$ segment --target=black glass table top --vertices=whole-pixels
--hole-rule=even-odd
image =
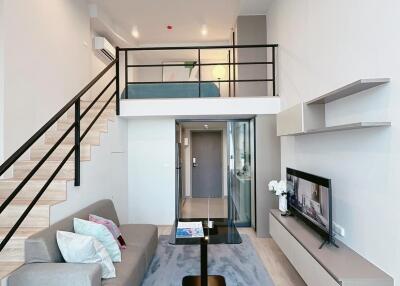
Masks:
[[[180,219],[177,221],[175,221],[170,238],[170,244],[179,245],[190,245],[197,244],[197,245],[201,243],[201,238],[176,238],[175,234],[178,221],[187,222],[195,222],[199,221],[203,222],[203,226],[204,236],[208,237],[207,242],[209,244],[239,244],[243,242],[238,232],[236,227],[232,221],[227,219],[219,218],[210,218],[210,221],[213,221],[213,228],[208,229],[207,224],[208,218],[191,218],[189,219]]]

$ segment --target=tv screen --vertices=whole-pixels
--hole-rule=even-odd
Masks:
[[[293,210],[304,218],[306,219],[323,232],[329,235],[328,237],[329,241],[332,237],[332,222],[331,185],[331,181],[328,179],[292,169],[287,168],[287,185],[289,209]]]

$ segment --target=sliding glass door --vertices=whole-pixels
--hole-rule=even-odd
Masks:
[[[252,201],[254,197],[254,173],[254,158],[254,147],[253,121],[233,121],[228,123],[228,139],[229,149],[228,176],[228,206],[229,218],[238,226],[250,226],[254,225],[254,209],[255,205]]]

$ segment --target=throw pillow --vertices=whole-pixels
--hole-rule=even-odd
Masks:
[[[110,256],[113,262],[121,262],[121,252],[117,243],[110,231],[103,225],[88,221],[77,218],[74,218],[74,227],[75,233],[95,237],[99,242],[103,244]]]
[[[89,216],[89,221],[95,222],[96,223],[101,224],[107,227],[107,228],[112,234],[117,241],[121,249],[126,249],[126,244],[121,234],[121,232],[117,225],[111,220],[98,216],[91,214]]]
[[[61,231],[57,231],[56,237],[58,246],[65,261],[71,263],[98,263],[101,265],[102,273],[102,278],[106,279],[116,277],[116,273],[115,268],[112,262],[111,258],[105,248],[96,238],[73,233],[69,232]]]

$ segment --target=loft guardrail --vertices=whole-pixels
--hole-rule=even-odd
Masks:
[[[272,82],[272,90],[273,96],[277,96],[276,79],[276,50],[279,46],[276,44],[238,45],[234,44],[232,45],[206,46],[185,46],[163,47],[117,48],[117,58],[119,58],[121,53],[123,53],[124,60],[125,88],[125,99],[128,99],[128,89],[129,85],[158,84],[186,84],[190,83],[194,84],[198,84],[198,97],[201,97],[201,83],[211,83],[215,82],[222,83],[228,83],[229,97],[236,96],[236,83],[245,82]],[[198,81],[131,81],[127,80],[131,77],[131,68],[137,68],[172,67],[187,66],[187,64],[133,64],[129,64],[129,53],[134,53],[140,51],[174,51],[185,50],[190,50],[197,51],[197,61],[190,65],[199,66]],[[271,76],[268,78],[268,67],[266,70],[267,78],[237,79],[236,67],[241,65],[261,65],[272,66]],[[236,51],[240,49],[254,49],[257,48],[271,49],[271,60],[236,62]],[[216,66],[221,65],[228,66],[228,79],[224,80],[202,80],[201,67],[206,66]],[[201,51],[206,50],[220,50],[222,49],[228,50],[228,62],[224,62],[218,63],[214,62],[210,63],[203,63],[201,60]]]
[[[114,98],[116,99],[116,114],[119,115],[119,61],[118,58],[114,60],[103,70],[57,113],[27,141],[0,166],[0,177],[26,152],[64,115],[74,106],[75,117],[72,124],[27,175],[13,191],[3,202],[0,207],[0,214],[4,212],[9,205],[16,197],[23,188],[41,167],[50,157],[57,148],[70,133],[74,130],[74,145],[50,176],[42,187],[0,243],[0,252],[1,252],[49,186],[54,179],[71,156],[75,152],[74,164],[75,168],[75,178],[74,182],[75,186],[80,186],[80,144],[107,107]],[[101,91],[82,113],[80,106],[81,98],[101,79],[107,74],[114,66],[116,75],[109,81]],[[81,121],[111,86],[115,81],[115,91],[110,92],[113,94],[105,101],[105,103],[89,124],[85,131],[81,133]]]

